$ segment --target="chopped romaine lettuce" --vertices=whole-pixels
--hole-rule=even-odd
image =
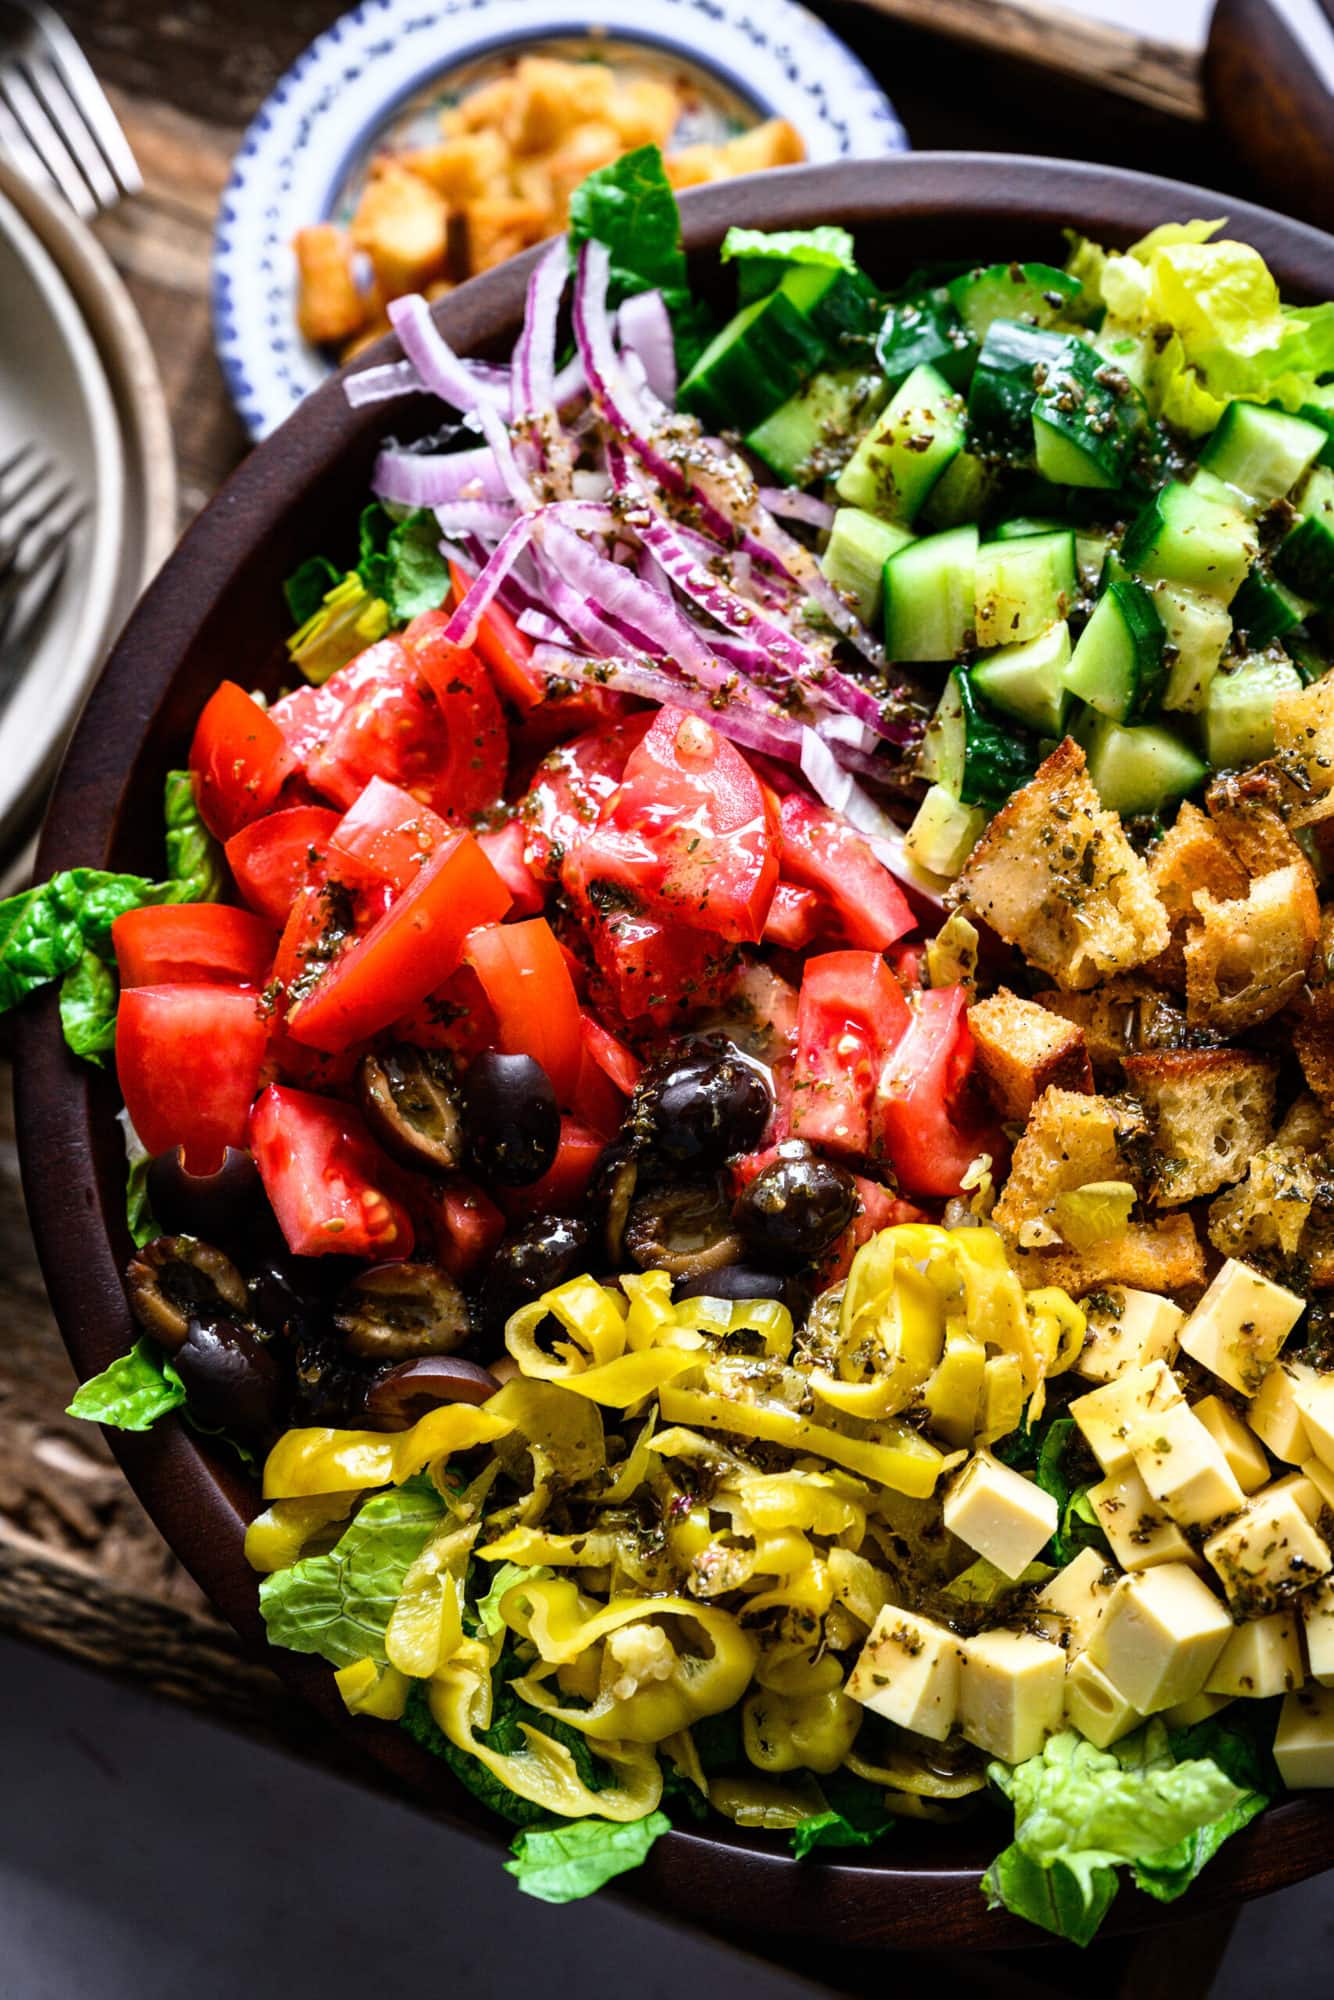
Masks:
[[[59,1013],[65,1041],[74,1053],[99,1065],[114,1047],[118,986],[115,974],[94,951],[86,948],[77,962],[62,977],[59,998]]]
[[[270,1642],[298,1652],[317,1653],[339,1668],[366,1657],[380,1664],[385,1661],[385,1632],[410,1566],[445,1512],[440,1496],[426,1479],[415,1479],[366,1501],[333,1549],[265,1577],[259,1587],[260,1604]]]
[[[127,1165],[126,1220],[131,1239],[139,1248],[161,1233],[149,1206],[147,1190],[147,1173],[150,1162],[150,1156],[134,1128],[127,1110],[123,1109],[117,1116],[123,1131]]]
[[[657,1839],[672,1826],[664,1812],[656,1811],[638,1820],[618,1823],[590,1818],[521,1831],[514,1837],[511,1860],[505,1864],[523,1892],[547,1903],[562,1904],[591,1895],[612,1879],[641,1865]]]
[[[875,1785],[842,1769],[820,1778],[820,1789],[827,1802],[827,1809],[799,1822],[790,1832],[791,1849],[795,1857],[802,1860],[818,1848],[870,1847],[892,1830],[895,1821],[884,1805],[884,1793]]]
[[[142,1336],[128,1354],[120,1357],[99,1374],[81,1386],[68,1407],[68,1415],[120,1429],[140,1432],[149,1429],[161,1416],[181,1407],[185,1400],[184,1390],[174,1371],[168,1371],[163,1352]]]
[[[550,1577],[553,1573],[549,1568],[541,1566],[525,1567],[509,1563],[503,1563],[491,1573],[490,1589],[476,1601],[476,1614],[481,1631],[488,1636],[494,1637],[505,1628],[500,1612],[500,1602],[508,1590],[519,1583]]]
[[[685,373],[704,346],[708,316],[691,295],[676,200],[657,147],[645,145],[587,176],[570,197],[568,231],[572,258],[586,240],[603,242],[611,256],[609,304],[614,305],[645,290],[660,290],[673,325],[678,368]]]
[[[165,850],[172,893],[166,900],[176,903],[221,901],[226,887],[225,863],[221,845],[208,830],[198,810],[191,772],[183,769],[168,772],[164,790]]]

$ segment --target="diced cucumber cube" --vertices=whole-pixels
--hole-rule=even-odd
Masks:
[[[838,590],[852,600],[860,618],[868,625],[875,623],[880,611],[884,565],[890,556],[913,540],[911,530],[854,507],[838,508],[821,561],[824,576]]]
[[[1044,737],[1063,737],[1070,704],[1066,675],[1072,655],[1068,624],[1062,619],[1032,640],[997,650],[977,660],[971,670],[972,683],[993,707]]]
[[[918,521],[933,530],[940,530],[977,521],[982,515],[995,483],[996,476],[993,469],[971,452],[963,449],[949,464],[928,495]]]
[[[990,648],[1025,642],[1067,615],[1078,594],[1073,531],[1067,530],[981,545],[976,556],[976,632],[978,645]]]
[[[745,444],[779,482],[802,487],[827,474],[846,457],[851,439],[879,411],[884,399],[883,383],[862,369],[820,373],[747,435]]]
[[[1170,666],[1161,704],[1165,710],[1197,714],[1206,704],[1209,688],[1231,638],[1233,621],[1229,612],[1217,599],[1178,585],[1159,582],[1151,586],[1154,603],[1163,625]]]
[[[1158,724],[1127,727],[1101,716],[1087,733],[1086,752],[1089,774],[1104,805],[1126,817],[1160,812],[1166,804],[1194,790],[1207,776],[1207,768],[1197,754],[1174,733]]]
[[[1299,691],[1303,684],[1301,675],[1290,662],[1262,654],[1247,657],[1233,671],[1216,673],[1210,687],[1203,718],[1203,740],[1209,763],[1214,770],[1244,769],[1273,755],[1275,747],[1273,708],[1279,694]]]
[[[1292,590],[1322,606],[1334,604],[1334,470],[1317,465],[1299,491],[1295,503],[1301,518],[1281,542],[1272,562],[1275,576]]]
[[[1165,678],[1163,626],[1150,591],[1132,578],[1111,582],[1077,641],[1066,677],[1067,688],[1102,715],[1121,723],[1134,722],[1150,711],[1159,698]]]
[[[988,816],[983,808],[965,806],[939,784],[933,784],[927,792],[905,836],[906,851],[919,866],[939,876],[953,878],[961,871],[972,849],[986,827]]]
[[[1148,582],[1160,579],[1201,591],[1229,604],[1255,556],[1258,543],[1254,528],[1237,505],[1176,481],[1165,486],[1137,515],[1125,534],[1120,555],[1128,570]]]
[[[1272,406],[1236,401],[1230,403],[1200,455],[1200,466],[1246,497],[1254,508],[1261,509],[1290,492],[1317,459],[1327,440],[1322,427]]]
[[[950,281],[947,291],[967,329],[980,341],[996,320],[1029,320],[1043,327],[1079,308],[1082,297],[1082,283],[1065,271],[1040,262],[1023,264],[1003,263],[977,268]]]
[[[901,548],[886,561],[883,577],[885,646],[890,659],[902,662],[947,661],[957,659],[971,642],[974,626],[974,598],[978,535],[977,527],[966,525],[920,539]]]
[[[908,525],[942,474],[963,448],[966,426],[963,402],[934,368],[924,364],[913,371],[896,391],[887,408],[866,433],[837,481],[836,492],[841,500]]]

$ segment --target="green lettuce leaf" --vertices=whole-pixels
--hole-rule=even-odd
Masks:
[[[149,1206],[147,1191],[147,1173],[150,1162],[150,1156],[134,1128],[127,1110],[123,1109],[117,1116],[122,1127],[127,1163],[126,1220],[131,1239],[140,1248],[161,1233]]]
[[[1072,1418],[1062,1417],[1052,1420],[1040,1437],[1033,1473],[1036,1484],[1056,1499],[1060,1512],[1058,1527],[1048,1547],[1052,1562],[1063,1567],[1087,1545],[1109,1552],[1105,1535],[1087,1496],[1093,1480],[1081,1480],[1072,1461],[1080,1450],[1080,1435]]]
[[[362,1507],[332,1550],[265,1577],[259,1585],[260,1604],[270,1642],[290,1650],[319,1654],[338,1668],[364,1658],[385,1662],[384,1635],[408,1570],[444,1513],[443,1501],[427,1480],[419,1479],[375,1496]]]
[[[492,1580],[488,1591],[476,1601],[476,1614],[481,1633],[494,1637],[505,1627],[500,1612],[500,1602],[506,1592],[516,1584],[550,1577],[553,1573],[549,1568],[541,1566],[522,1566],[503,1562],[499,1567],[491,1572]]]
[[[63,975],[59,995],[59,1013],[65,1041],[75,1054],[100,1065],[105,1055],[114,1048],[118,987],[115,974],[94,951],[86,948],[77,963]]]
[[[841,269],[855,275],[858,271],[852,234],[838,225],[820,225],[806,231],[766,232],[732,226],[728,231],[720,250],[720,261],[738,264],[738,301],[743,306],[774,289],[793,265]]]
[[[125,910],[168,900],[166,889],[141,877],[85,868],[67,870],[0,903],[0,1012],[9,1010],[38,988],[59,978],[77,966],[87,948],[108,956],[110,925]]]
[[[1222,1841],[1264,1806],[1265,1797],[1238,1785],[1212,1757],[1174,1758],[1165,1725],[1156,1720],[1105,1752],[1067,1731],[1051,1738],[1040,1755],[1014,1767],[992,1763],[987,1774],[1015,1805],[1015,1839],[984,1874],[982,1886],[992,1907],[1000,1906],[1082,1946],[1092,1939],[1117,1890],[1117,1867],[1129,1865],[1138,1885],[1163,1901],[1179,1896]]]
[[[341,573],[329,559],[318,555],[307,558],[283,583],[283,592],[293,626],[302,626],[318,612],[325,596],[340,581]]]
[[[893,1816],[885,1809],[883,1793],[878,1787],[842,1769],[820,1779],[820,1788],[827,1802],[827,1810],[799,1822],[790,1832],[791,1849],[796,1858],[804,1859],[817,1848],[867,1848],[882,1839],[894,1826]]]
[[[660,1810],[635,1821],[617,1823],[591,1818],[521,1831],[514,1837],[511,1860],[504,1865],[524,1893],[548,1903],[563,1904],[588,1896],[616,1877],[641,1865],[656,1841],[672,1824]]]
[[[376,594],[384,598],[396,623],[407,623],[422,613],[442,606],[451,586],[448,564],[440,549],[440,530],[433,513],[420,508],[392,527],[381,563],[382,584]]]
[[[192,777],[188,769],[168,772],[164,789],[165,849],[173,904],[220,901],[228,884],[222,846],[208,830],[198,810]]]
[[[372,501],[361,510],[358,526],[358,557],[356,572],[367,592],[373,597],[385,597],[388,569],[388,548],[396,521],[380,502]],[[335,583],[341,579],[341,572],[335,575]]]
[[[181,1407],[185,1399],[184,1391],[174,1373],[167,1374],[164,1354],[151,1342],[141,1336],[130,1353],[117,1359],[104,1371],[81,1386],[68,1407],[67,1414],[84,1420],[99,1422],[113,1428],[135,1431],[147,1431],[161,1416]]]
[[[568,231],[572,261],[583,243],[593,239],[606,245],[611,258],[609,305],[646,290],[660,290],[673,324],[678,368],[684,372],[691,366],[707,338],[707,316],[691,295],[675,194],[667,177],[658,147],[645,145],[587,176],[570,197]]]

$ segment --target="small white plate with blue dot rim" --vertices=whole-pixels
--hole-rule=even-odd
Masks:
[[[237,411],[255,440],[270,433],[333,368],[330,355],[304,341],[297,327],[294,235],[305,224],[346,217],[369,158],[382,143],[412,141],[437,110],[524,51],[599,54],[616,64],[637,62],[685,73],[696,86],[694,123],[678,134],[678,144],[716,137],[771,117],[786,118],[799,132],[811,163],[905,152],[909,144],[891,104],[865,67],[825,25],[790,0],[636,0],[633,25],[608,29],[575,20],[553,0],[366,0],[312,43],[270,94],[245,135],[220,205],[214,245],[212,295],[215,340],[222,371]]]

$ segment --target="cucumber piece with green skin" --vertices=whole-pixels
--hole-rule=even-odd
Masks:
[[[1304,685],[1309,686],[1329,672],[1331,665],[1330,659],[1316,649],[1308,637],[1299,633],[1294,633],[1287,639],[1286,650]]]
[[[1138,393],[1083,340],[1072,337],[1037,389],[1032,419],[1034,449],[1038,473],[1058,485],[1107,491],[1119,489],[1129,473],[1132,456],[1144,419]]]
[[[1283,539],[1273,557],[1273,574],[1290,589],[1322,606],[1334,605],[1334,470],[1318,466],[1310,475],[1294,501],[1301,518]]]
[[[1093,596],[1098,589],[1109,555],[1115,547],[1115,539],[1110,530],[1081,530],[1077,528],[1075,532],[1076,566],[1080,586],[1085,596]]]
[[[677,397],[678,407],[698,416],[707,428],[750,432],[798,391],[824,361],[828,347],[822,335],[781,288],[745,307],[710,342],[682,382]]]
[[[1021,321],[998,319],[988,328],[980,350],[968,393],[969,430],[972,447],[984,455],[998,457],[1014,465],[1031,465],[1034,451],[1032,421],[1040,377],[1060,363],[1069,336],[1052,332]]]
[[[1067,525],[1054,517],[1020,516],[997,524],[992,528],[990,538],[995,541],[1016,540],[1060,531]]]
[[[1325,407],[1314,404],[1306,404],[1301,407],[1298,414],[1302,419],[1320,427],[1325,435],[1325,441],[1314,463],[1320,466],[1334,468],[1334,407]]]
[[[979,536],[975,526],[965,525],[914,541],[888,557],[883,574],[885,646],[889,659],[906,663],[956,660],[973,640],[974,629],[975,574]]]
[[[977,358],[978,342],[964,327],[943,286],[907,299],[895,301],[887,309],[875,346],[876,358],[891,389],[896,388],[917,366],[932,365],[954,389],[965,389]]]
[[[940,877],[953,878],[960,872],[986,825],[988,815],[983,808],[966,806],[938,783],[928,789],[905,836],[905,850],[919,866]]]
[[[1061,738],[1065,732],[1071,699],[1066,679],[1072,656],[1068,624],[1061,619],[1035,638],[1024,643],[1003,648],[979,658],[970,670],[973,686],[995,710],[1044,737]]]
[[[838,508],[820,564],[824,574],[833,587],[852,601],[863,624],[873,625],[880,609],[884,565],[891,555],[915,539],[909,530],[858,508]]]
[[[1039,262],[994,265],[976,268],[950,281],[946,290],[965,327],[978,339],[983,339],[996,320],[1027,320],[1045,327],[1066,316],[1082,302],[1083,288],[1080,281],[1061,269]]]
[[[1066,679],[1068,689],[1101,715],[1120,723],[1136,723],[1157,706],[1166,680],[1163,625],[1150,592],[1133,578],[1111,582],[1099,600],[1074,649]]]
[[[956,667],[950,675],[940,702],[927,731],[919,764],[922,774],[967,806],[1000,807],[1031,778],[1040,759],[1035,739],[1011,726],[980,703],[968,670]]]
[[[795,264],[788,271],[777,288],[806,319],[824,342],[828,358],[835,362],[855,358],[848,350],[861,350],[870,361],[870,346],[880,325],[882,306],[874,287],[860,271],[851,272],[839,266]]]
[[[965,449],[953,458],[929,493],[918,520],[932,530],[940,530],[977,521],[985,510],[995,483],[995,472],[982,459]]]
[[[1098,717],[1084,734],[1088,773],[1104,806],[1126,817],[1153,814],[1197,788],[1208,775],[1206,765],[1182,739],[1161,725],[1126,726],[1106,717]]]
[[[1164,486],[1130,523],[1122,543],[1121,557],[1128,571],[1146,581],[1165,580],[1205,592],[1225,604],[1230,603],[1256,554],[1258,544],[1254,527],[1238,507],[1177,481]]]
[[[1200,455],[1199,465],[1245,497],[1255,509],[1262,509],[1290,492],[1316,460],[1327,440],[1324,428],[1272,406],[1236,401],[1229,403]]]
[[[1313,608],[1310,601],[1299,596],[1271,575],[1263,565],[1257,564],[1248,572],[1231,606],[1233,624],[1249,646],[1260,650],[1304,623]]]
[[[1079,593],[1073,530],[1064,529],[1018,539],[987,542],[978,548],[976,567],[976,643],[986,648],[1023,643],[1066,616]]]
[[[1154,602],[1163,625],[1169,673],[1162,697],[1163,710],[1197,714],[1206,704],[1209,688],[1231,639],[1234,624],[1229,611],[1214,598],[1179,585],[1159,581],[1150,586]]]
[[[835,372],[822,372],[747,435],[745,445],[782,484],[804,486],[828,474],[846,458],[848,441],[878,412],[884,401],[883,384],[864,370],[852,369]]]
[[[839,500],[906,524],[911,523],[940,476],[963,449],[966,428],[963,402],[934,368],[922,364],[900,386],[885,409],[868,430],[835,484]]]
[[[1203,743],[1210,766],[1216,770],[1243,769],[1273,756],[1275,747],[1273,708],[1278,694],[1301,691],[1302,677],[1290,662],[1264,653],[1246,657],[1234,670],[1214,675],[1203,716]]]

